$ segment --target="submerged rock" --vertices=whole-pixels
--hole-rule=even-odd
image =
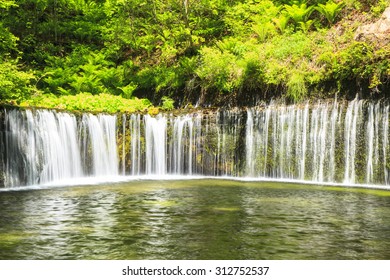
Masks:
[[[370,41],[376,43],[380,48],[390,43],[390,6],[384,12],[379,20],[373,23],[361,26],[357,30],[355,34],[355,40],[362,41]]]

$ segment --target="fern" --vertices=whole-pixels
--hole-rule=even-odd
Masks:
[[[4,0],[0,1],[0,8],[3,9],[7,9],[14,6],[19,6],[14,2],[16,1],[10,0]]]
[[[130,99],[131,98],[133,93],[137,88],[138,86],[136,84],[130,83],[127,85],[122,87],[118,87],[122,90],[122,97],[128,99]]]
[[[277,28],[278,28],[281,33],[284,33],[287,27],[288,23],[290,19],[291,18],[287,15],[283,14],[278,18],[276,18],[272,19],[272,20]]]
[[[344,2],[342,2],[336,3],[331,0],[330,0],[325,4],[318,4],[318,6],[314,8],[321,13],[327,20],[329,24],[329,25],[333,24],[337,16],[343,8],[345,6]]]
[[[314,6],[309,6],[308,8],[307,4],[303,3],[298,5],[297,4],[289,5],[284,5],[286,11],[288,16],[296,23],[302,22],[306,22],[310,16],[314,9]]]
[[[254,24],[252,27],[253,32],[257,35],[258,39],[260,42],[264,42],[267,38],[271,37],[275,31],[275,26],[271,23],[269,22],[265,22],[267,23],[262,23]]]
[[[305,22],[299,22],[299,25],[300,29],[304,32],[302,33],[307,33],[310,29],[314,22],[313,20],[309,20]]]

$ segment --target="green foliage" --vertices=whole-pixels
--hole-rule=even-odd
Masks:
[[[256,34],[259,41],[262,42],[266,41],[269,38],[275,35],[276,32],[275,25],[270,22],[265,22],[267,23],[255,24],[252,27],[253,32]]]
[[[345,81],[365,81],[369,88],[376,91],[390,79],[388,46],[381,47],[368,43],[354,42],[353,34],[361,18],[368,19],[379,16],[390,3],[386,0],[297,0],[248,0],[232,1],[210,0],[147,0],[21,0],[17,1],[0,0],[0,97],[4,100],[42,106],[46,102],[52,106],[67,109],[104,111],[103,105],[107,106],[109,112],[125,110],[120,104],[136,96],[146,96],[166,109],[174,107],[173,100],[193,100],[208,94],[228,100],[232,97],[239,98],[243,92],[256,94],[262,92],[284,95],[293,101],[308,97],[311,88],[322,88],[322,84],[340,84]],[[98,99],[107,98],[111,103],[94,103],[92,95]],[[80,100],[87,100],[91,105],[82,105]],[[334,25],[337,19],[341,19],[336,29]],[[278,89],[278,93],[270,93],[271,89]],[[151,111],[157,112],[159,108],[153,107]]]
[[[137,89],[137,85],[133,84],[134,83],[130,83],[122,87],[118,87],[122,90],[123,94],[122,92],[122,97],[125,98],[130,99],[132,96],[133,92]]]
[[[252,91],[257,90],[261,86],[265,85],[264,76],[265,66],[266,66],[265,62],[260,59],[259,55],[256,51],[251,51],[246,53],[243,58],[239,63],[243,70],[240,86],[241,89]]]
[[[283,60],[294,59],[298,60],[304,57],[310,58],[314,51],[312,46],[313,42],[312,38],[301,32],[297,32],[289,36],[285,36],[275,37],[272,41],[272,47],[267,48],[267,56],[271,58],[271,57],[275,57],[276,59]]]
[[[304,75],[300,73],[295,72],[288,78],[287,87],[287,96],[291,98],[294,101],[299,101],[304,97],[307,95],[308,90],[305,82]]]
[[[370,9],[373,14],[374,17],[378,17],[379,16],[383,13],[386,8],[390,6],[390,1],[388,0],[380,0],[376,2],[378,3],[374,5],[373,6],[372,4]]]
[[[20,70],[20,67],[17,66],[16,62],[2,61],[0,58],[0,100],[10,101],[14,101],[19,102],[21,99],[29,97],[31,94],[35,92],[34,81],[35,77],[32,72],[25,72]]]
[[[238,65],[236,56],[229,51],[221,51],[217,49],[205,47],[201,49],[200,53],[202,58],[202,63],[195,71],[201,81],[202,86],[206,89],[215,89],[219,92],[223,93],[227,93],[232,91],[240,86],[243,69]]]
[[[16,2],[12,0],[0,0],[0,9],[8,9],[8,8],[13,6],[17,6],[18,5],[14,3]]]
[[[5,27],[2,21],[0,21],[0,57],[1,60],[4,56],[8,56],[13,52],[17,52],[17,47],[16,43],[18,39],[17,37],[12,34],[9,30],[9,28]],[[14,1],[6,0],[0,0],[0,12],[3,13],[2,9],[7,11],[10,7],[17,6]],[[0,20],[1,20],[2,17],[0,15]]]
[[[241,41],[236,38],[232,37],[228,37],[221,41],[216,42],[216,45],[221,52],[228,52],[234,55],[239,57],[243,55],[247,50],[247,46],[242,43]]]
[[[52,108],[71,111],[105,112],[110,113],[124,112],[129,113],[144,111],[151,107],[150,101],[146,99],[125,99],[121,97],[108,94],[93,95],[89,93],[82,93],[70,96],[64,95],[58,97],[54,95],[47,94],[39,95],[24,101],[19,106],[26,107],[32,107],[30,106],[45,108]]]
[[[13,52],[17,52],[17,37],[14,36],[8,29],[3,26],[2,22],[0,22],[0,58],[3,56],[8,56]]]
[[[50,57],[47,61],[48,66],[45,69],[45,76],[42,80],[41,86],[49,90],[50,93],[58,94],[76,94],[82,92],[88,92],[94,94],[105,92],[117,95],[121,95],[127,98],[131,97],[133,92],[138,86],[132,83],[125,77],[125,73],[122,66],[116,67],[115,64],[107,59],[105,54],[101,52],[95,52],[83,47],[75,49],[72,53],[65,58],[57,57]]]
[[[173,110],[174,108],[174,100],[166,96],[163,96],[161,100],[162,102],[161,109],[166,110]]]
[[[238,38],[243,37],[250,36],[253,32],[258,33],[261,41],[264,37],[264,33],[267,37],[269,29],[271,29],[272,19],[277,18],[280,12],[280,8],[271,1],[266,0],[260,1],[250,0],[252,1],[244,1],[238,3],[228,10],[224,18],[224,20],[231,34]]]
[[[299,22],[299,26],[301,30],[305,33],[307,33],[310,29],[314,22],[313,20],[309,20],[305,22]]]
[[[309,6],[308,7],[306,3],[299,3],[295,4],[295,3],[291,5],[284,5],[285,10],[288,16],[297,24],[301,22],[306,22],[310,16],[314,9],[314,6]]]
[[[264,50],[265,60],[263,80],[266,84],[276,85],[280,85],[286,88],[286,94],[294,100],[298,98],[302,98],[308,93],[307,89],[309,85],[320,82],[324,75],[324,68],[317,64],[313,59],[312,54],[321,51],[329,50],[332,46],[326,41],[320,40],[318,35],[313,35],[309,36],[301,31],[287,36],[275,37],[272,41]]]
[[[272,20],[277,28],[278,28],[281,33],[284,33],[287,28],[290,18],[289,16],[284,13],[277,18],[273,18]]]
[[[343,8],[345,5],[345,3],[341,1],[342,2],[336,3],[332,1],[334,0],[330,0],[324,4],[319,3],[316,9],[318,11],[326,18],[329,24],[329,25],[333,24],[337,16]]]
[[[339,79],[344,80],[356,78],[367,78],[372,72],[370,68],[371,64],[370,62],[373,58],[373,50],[370,46],[365,43],[356,42],[339,52],[335,54],[335,62],[332,66],[332,70],[335,77]]]

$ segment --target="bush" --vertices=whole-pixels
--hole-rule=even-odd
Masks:
[[[35,80],[35,76],[31,71],[26,72],[20,70],[15,61],[7,62],[2,62],[0,58],[0,99],[7,101],[13,100],[18,102],[20,100],[24,98],[28,98],[31,94],[37,91],[33,82]]]
[[[161,109],[166,110],[173,110],[174,108],[174,100],[166,96],[163,96],[161,100],[162,102]]]
[[[223,51],[213,48],[206,47],[201,49],[201,59],[202,63],[195,71],[195,72],[201,80],[201,84],[204,89],[208,89],[212,88],[222,93],[227,93],[232,92],[240,87],[242,80],[243,69],[237,62],[237,58],[234,54],[229,51]]]

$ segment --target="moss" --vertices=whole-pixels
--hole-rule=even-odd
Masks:
[[[298,101],[302,100],[306,96],[308,92],[308,88],[307,88],[304,75],[299,73],[293,73],[288,80],[287,85],[287,96],[293,100],[294,101]]]
[[[82,93],[75,95],[66,95],[57,97],[57,96],[45,94],[32,97],[21,102],[19,106],[24,108],[33,107],[55,109],[71,111],[92,112],[98,113],[103,112],[112,114],[120,112],[129,113],[141,112],[153,108],[149,100],[135,98],[131,99],[127,99],[117,96],[106,94],[93,95],[88,93]]]
[[[153,107],[148,109],[148,114],[152,116],[156,116],[159,112],[159,108]]]

